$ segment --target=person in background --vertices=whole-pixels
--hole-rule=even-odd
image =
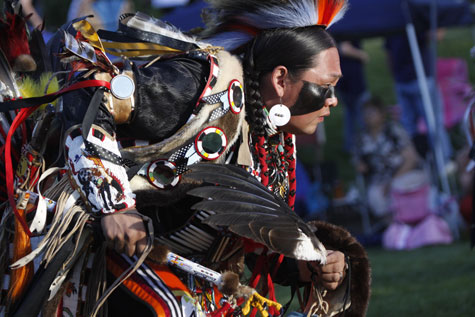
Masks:
[[[364,67],[369,59],[368,55],[361,47],[359,41],[343,41],[338,43],[338,48],[341,59],[340,63],[342,71],[344,75],[339,82],[337,88],[340,96],[345,106],[344,111],[344,148],[345,152],[350,153],[354,152],[354,148],[356,139],[357,132],[361,129],[363,124],[362,111],[362,105],[369,99],[370,95],[367,89]]]
[[[364,128],[357,142],[356,150],[356,167],[358,172],[363,174],[367,185],[368,204],[374,216],[379,217],[384,217],[388,215],[390,211],[390,194],[391,184],[394,179],[408,172],[421,167],[421,160],[407,132],[397,123],[388,121],[386,114],[386,106],[379,97],[373,97],[363,105]]]
[[[133,11],[133,5],[131,1],[127,0],[72,0],[68,12],[67,20],[69,21],[79,17],[90,15],[94,15],[93,19],[89,19],[96,30],[100,29],[111,30],[116,30],[118,24],[118,20],[121,14],[128,13]]]
[[[430,148],[430,144],[435,141],[428,139],[427,133],[418,128],[420,121],[424,121],[427,125],[421,90],[418,80],[409,42],[405,34],[396,34],[386,38],[385,46],[388,56],[388,60],[395,82],[395,90],[398,102],[401,109],[401,116],[400,121],[413,141],[416,148],[421,156],[426,156],[427,152]],[[442,123],[443,122],[441,114],[439,110],[441,102],[434,77],[433,70],[429,63],[430,59],[430,55],[428,39],[426,33],[419,32],[417,35],[417,40],[430,92],[437,125],[440,129],[436,137],[440,138],[441,145],[445,158],[449,158],[452,154],[452,149],[448,135]]]

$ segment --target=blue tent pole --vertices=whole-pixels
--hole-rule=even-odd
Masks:
[[[437,168],[439,178],[443,192],[449,195],[451,192],[447,176],[445,172],[445,160],[440,142],[436,132],[437,130],[434,112],[432,105],[428,82],[425,72],[419,47],[415,30],[410,13],[407,0],[403,0],[402,5],[402,9],[406,19],[406,32],[410,46],[416,72],[421,93],[426,120],[429,138],[434,148],[433,152]]]

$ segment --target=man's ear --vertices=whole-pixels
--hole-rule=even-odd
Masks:
[[[272,86],[276,94],[281,98],[284,94],[286,84],[286,80],[289,75],[288,69],[284,66],[280,65],[275,67],[271,74],[271,78]]]

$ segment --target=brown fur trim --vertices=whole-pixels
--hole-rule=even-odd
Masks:
[[[37,66],[36,62],[34,60],[31,55],[25,54],[21,54],[14,60],[14,64],[12,66],[12,70],[16,72],[32,72],[36,70]]]
[[[238,289],[235,295],[236,298],[240,298],[241,297],[247,300],[249,298],[253,295],[254,292],[256,292],[255,289],[250,287],[246,285],[239,285]]]
[[[222,273],[222,278],[221,283],[219,286],[219,290],[225,295],[231,296],[237,293],[239,285],[240,285],[239,277],[236,273],[227,271],[229,272],[226,272]]]
[[[169,250],[167,246],[159,244],[155,242],[152,251],[148,254],[148,259],[154,262],[162,265],[166,265],[167,263],[167,256],[169,252]]]
[[[326,248],[332,250],[337,250],[343,253],[350,258],[351,272],[351,287],[350,291],[351,301],[351,306],[344,316],[351,317],[367,316],[366,315],[370,297],[371,275],[371,270],[369,260],[366,252],[362,245],[344,228],[328,223],[320,221],[309,222],[317,228],[316,235]]]

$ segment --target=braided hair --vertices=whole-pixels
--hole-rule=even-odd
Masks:
[[[280,148],[284,147],[285,151],[281,156],[277,153],[269,154],[271,147],[268,143],[269,136],[266,130],[267,120],[265,106],[262,101],[260,90],[260,82],[263,76],[272,71],[276,66],[283,65],[288,69],[291,80],[296,79],[305,71],[315,66],[315,58],[320,52],[336,46],[335,40],[322,28],[315,26],[297,28],[264,30],[260,33],[248,44],[243,57],[244,81],[246,100],[246,119],[250,126],[251,137],[252,141],[251,147],[253,151],[254,158],[260,165],[260,173],[261,181],[265,186],[269,186],[270,169],[274,166],[281,168],[282,164],[271,161],[280,156],[285,162],[285,167],[289,174],[289,193],[288,202],[292,207],[295,197],[295,160],[293,150],[292,136],[287,133],[283,134],[285,141]]]

